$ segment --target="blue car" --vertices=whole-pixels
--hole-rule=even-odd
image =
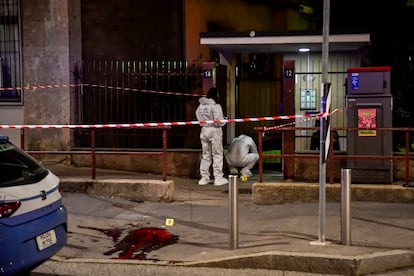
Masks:
[[[0,275],[7,275],[26,274],[57,253],[67,243],[67,212],[62,202],[62,196],[59,190],[59,178],[29,155],[11,143],[7,136],[0,136]]]

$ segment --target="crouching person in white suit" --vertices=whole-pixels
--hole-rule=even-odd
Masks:
[[[257,147],[253,139],[246,135],[243,134],[235,138],[234,138],[226,155],[226,160],[229,168],[230,174],[239,174],[239,167],[240,169],[240,177],[248,177],[252,176],[251,170],[259,158]]]

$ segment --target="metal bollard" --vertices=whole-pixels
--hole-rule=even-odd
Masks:
[[[238,248],[238,195],[237,180],[237,176],[235,175],[230,175],[229,178],[229,248],[233,250]]]
[[[345,245],[351,245],[351,212],[350,208],[351,198],[351,169],[341,169],[341,243]]]

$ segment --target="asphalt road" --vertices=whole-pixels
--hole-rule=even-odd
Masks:
[[[100,233],[80,226],[92,226],[98,229],[106,229],[110,225],[129,225],[136,226],[135,222],[140,220],[141,225],[160,226],[165,222],[165,217],[182,218],[181,226],[177,223],[175,230],[184,229],[189,226],[183,224],[186,212],[192,222],[198,221],[197,227],[203,226],[207,236],[210,231],[216,234],[227,227],[226,215],[220,210],[221,200],[215,199],[212,204],[210,195],[208,198],[199,197],[196,205],[189,205],[181,203],[173,204],[166,203],[136,202],[114,198],[104,198],[79,194],[64,194],[64,201],[69,213],[69,236],[68,245],[57,256],[61,258],[68,256],[70,261],[60,261],[54,257],[34,270],[30,275],[167,275],[179,276],[190,275],[235,275],[239,276],[248,275],[323,275],[312,273],[259,269],[231,269],[200,267],[186,267],[168,264],[164,262],[146,263],[145,261],[127,260],[123,262],[113,262],[107,255],[106,260],[103,253],[113,246],[111,238]],[[354,207],[358,214],[358,219],[371,223],[374,218],[382,218],[390,229],[390,237],[399,229],[408,233],[405,238],[401,236],[408,247],[409,235],[412,231],[412,205],[408,204],[355,203]],[[281,221],[298,216],[301,221],[308,220],[308,224],[315,219],[314,204],[290,204],[274,206],[250,206],[248,195],[240,195],[242,217],[247,215],[250,220],[240,219],[247,222],[241,227],[246,231],[245,227],[254,227],[257,231],[258,225],[252,224],[252,218],[256,216],[258,224],[262,221],[260,227],[265,227],[266,222],[276,218]],[[171,260],[176,255],[191,256],[192,252],[172,251],[168,253],[155,250],[151,255],[166,257]],[[373,274],[378,276],[383,275],[397,276],[414,275],[414,267],[403,270]],[[328,204],[328,214],[337,213],[337,204]],[[393,221],[385,217],[388,211],[393,212]],[[222,242],[218,247],[226,247],[226,233]],[[188,242],[192,234],[198,234],[192,230],[187,230],[189,235]],[[208,248],[214,253],[221,252],[216,248]],[[215,224],[218,219],[223,221],[221,225]],[[70,258],[79,258],[71,263]],[[194,239],[204,238],[201,236],[194,236]],[[309,229],[303,231],[308,232],[317,232]],[[386,246],[387,240],[380,241]],[[201,256],[207,248],[202,248]],[[267,233],[264,229],[258,233]],[[230,250],[223,250],[227,255]],[[326,275],[341,275],[339,274],[322,274]],[[397,211],[389,210],[395,207]],[[295,223],[294,228],[300,226]],[[197,216],[204,213],[203,217]],[[356,227],[361,227],[355,222]],[[356,236],[355,240],[360,239]]]

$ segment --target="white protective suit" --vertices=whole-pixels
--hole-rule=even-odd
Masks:
[[[210,167],[213,162],[214,185],[223,185],[229,183],[223,176],[223,134],[222,127],[226,123],[210,123],[208,124],[200,124],[201,126],[200,139],[202,147],[202,158],[200,164],[200,174],[202,178],[199,182],[199,185],[204,185],[210,183]],[[200,104],[196,111],[196,116],[198,121],[223,120],[223,113],[221,105],[216,103],[213,99],[204,97],[199,99]]]
[[[226,160],[231,174],[238,174],[238,168],[241,168],[240,172],[241,176],[250,177],[252,174],[250,170],[255,164],[259,158],[257,147],[253,139],[246,135],[243,134],[233,139],[228,152],[226,156]]]

